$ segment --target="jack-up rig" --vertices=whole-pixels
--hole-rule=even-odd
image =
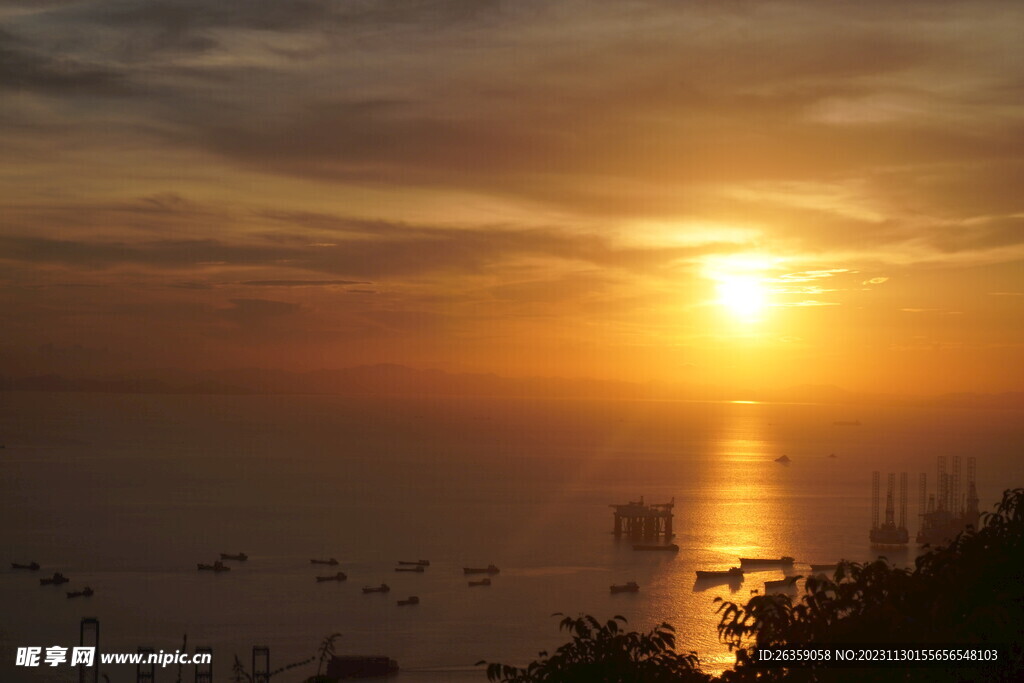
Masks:
[[[896,523],[894,494],[895,484],[895,474],[891,473],[887,474],[887,492],[884,524],[879,524],[880,484],[880,473],[876,470],[872,475],[872,527],[870,531],[870,540],[872,545],[885,547],[900,546],[906,546],[909,541],[909,534],[906,527],[908,476],[906,472],[900,473],[899,510],[898,524]]]
[[[952,456],[952,473],[947,473],[947,460],[945,456],[938,456],[937,467],[937,490],[935,494],[928,495],[926,475],[921,472],[919,483],[919,498],[921,527],[916,539],[918,544],[936,544],[950,541],[959,533],[970,527],[977,528],[979,517],[978,496],[976,488],[976,458],[967,457],[967,471],[966,494],[962,493],[961,460],[960,456]]]

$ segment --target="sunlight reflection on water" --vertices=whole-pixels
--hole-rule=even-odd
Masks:
[[[229,661],[258,642],[271,644],[275,664],[304,659],[326,633],[342,631],[345,652],[386,652],[411,668],[462,668],[480,659],[522,663],[565,641],[550,613],[624,614],[635,629],[667,621],[677,626],[680,647],[697,650],[710,670],[729,665],[733,658],[717,640],[714,597],[740,601],[786,573],[777,567],[749,573],[740,584],[697,586],[695,570],[736,567],[741,556],[798,558],[793,573],[807,574],[807,563],[875,557],[867,542],[871,469],[933,471],[935,454],[979,454],[979,492],[989,507],[1003,487],[1024,479],[1015,451],[1024,427],[1009,414],[860,409],[861,428],[835,428],[848,408],[759,404],[698,404],[532,401],[364,402],[326,397],[140,397],[24,394],[0,420],[8,439],[0,490],[0,538],[14,559],[35,560],[97,590],[87,605],[41,588],[10,570],[0,573],[0,647],[74,641],[83,609],[103,619],[106,644],[131,650],[141,644],[173,649],[187,631],[191,643],[210,644]],[[628,539],[614,540],[610,505],[642,496],[649,502],[675,501],[676,554],[634,552]],[[196,572],[195,563],[242,550],[251,558],[222,577]],[[336,556],[349,581],[318,585],[308,558]],[[461,568],[494,562],[502,569],[489,587],[468,588]],[[432,566],[421,575],[394,573],[396,560],[430,557]],[[360,594],[359,587],[386,581],[395,589],[388,596]],[[639,582],[640,593],[610,594],[609,585]],[[419,595],[418,607],[395,609],[394,599]],[[911,563],[914,551],[890,552],[893,561]],[[131,680],[134,671],[114,673],[112,683]],[[793,460],[788,466],[773,461],[784,452]],[[429,671],[407,678],[430,681]]]

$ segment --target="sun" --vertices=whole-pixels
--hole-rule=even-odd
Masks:
[[[761,280],[755,277],[746,275],[730,275],[720,279],[717,285],[718,298],[717,302],[736,318],[746,321],[752,321],[757,319],[762,315],[767,304],[767,291]]]

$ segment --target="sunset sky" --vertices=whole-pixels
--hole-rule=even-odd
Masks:
[[[0,0],[0,373],[128,374],[154,368],[268,367],[300,371],[384,362],[462,372],[680,382],[739,388],[810,384],[909,394],[1024,390],[1024,2],[452,2],[129,0]]]

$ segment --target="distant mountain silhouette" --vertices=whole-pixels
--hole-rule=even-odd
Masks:
[[[362,396],[478,395],[571,397],[578,396],[610,396],[635,397],[644,390],[644,385],[602,380],[555,378],[510,378],[488,373],[449,373],[438,370],[413,368],[397,364],[380,364],[301,373],[259,368],[233,369],[213,371],[200,378],[178,372],[154,370],[132,377],[71,378],[55,375],[20,377],[0,377],[0,390],[71,391],[118,393],[166,393],[245,394],[328,394]],[[177,380],[166,379],[177,375]]]
[[[69,377],[54,374],[18,377],[0,377],[0,391],[69,391],[115,393],[213,394],[325,394],[355,396],[482,396],[568,398],[607,398],[669,400],[746,400],[776,402],[839,404],[908,404],[963,408],[1024,408],[1024,392],[993,394],[960,393],[924,398],[912,398],[851,392],[832,385],[804,385],[768,390],[740,392],[719,387],[661,383],[647,383],[581,378],[540,377],[506,377],[491,373],[451,373],[434,369],[420,369],[398,364],[378,364],[308,372],[297,372],[260,368],[225,369],[199,373],[168,369],[152,370],[129,376]]]
[[[994,408],[1015,409],[1024,409],[1024,392],[1006,392],[989,394],[971,393],[953,393],[940,396],[928,401],[937,406],[980,408],[990,409]]]
[[[177,384],[154,378],[132,377],[69,378],[58,375],[42,375],[16,378],[8,377],[0,377],[0,390],[15,391],[68,391],[106,393],[240,394],[256,392],[244,387],[234,386],[213,380],[200,380],[192,382]]]

